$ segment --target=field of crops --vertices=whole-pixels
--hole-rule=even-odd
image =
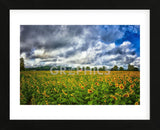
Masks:
[[[48,71],[21,71],[20,74],[20,104],[23,105],[140,105],[140,71],[111,71],[110,75],[106,75],[94,74],[90,74],[90,72],[84,73],[84,70],[78,74],[73,75],[69,75],[69,71],[65,71],[66,75],[58,73],[57,75],[53,75]],[[99,73],[106,73],[103,71]]]

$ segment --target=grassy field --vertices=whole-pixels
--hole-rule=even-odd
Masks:
[[[140,105],[140,71],[113,71],[108,75],[104,75],[94,74],[90,75],[90,71],[85,74],[83,71],[78,74],[73,75],[69,75],[69,71],[65,71],[66,75],[58,73],[57,75],[53,75],[48,71],[21,71],[20,74],[20,104],[23,105]],[[99,73],[106,73],[103,71]]]

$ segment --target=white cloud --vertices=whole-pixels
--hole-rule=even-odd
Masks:
[[[128,54],[131,50],[128,46],[132,43],[128,42],[124,42],[119,46],[116,46],[115,43],[106,44],[100,41],[93,46],[94,47],[90,46],[86,51],[81,51],[74,54],[69,57],[66,58],[64,57],[67,52],[72,51],[70,52],[74,51],[74,47],[65,48],[61,48],[59,49],[46,52],[44,49],[39,49],[35,50],[32,56],[39,56],[39,58],[35,58],[35,60],[30,60],[28,59],[25,64],[28,66],[50,65],[55,64],[62,65],[66,64],[66,65],[75,67],[80,66],[88,66],[86,65],[93,66],[100,66],[104,65],[108,67],[109,68],[113,67],[115,65],[121,66],[125,68],[129,65],[125,64],[126,62],[127,64],[128,59],[135,59],[131,64],[135,65],[136,67],[139,66],[140,58],[135,55]],[[117,49],[119,47],[125,52],[127,52],[128,53],[124,53],[123,56],[120,54],[112,53],[114,54],[104,54],[106,53],[113,50],[113,49]],[[25,57],[25,53],[20,54]],[[58,56],[62,54],[64,55],[60,56]],[[99,55],[99,57],[96,56]],[[45,60],[47,59],[48,61]]]

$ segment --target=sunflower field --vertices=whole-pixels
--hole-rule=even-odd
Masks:
[[[70,75],[68,70],[64,72],[67,74],[62,74],[58,73],[57,75],[53,75],[48,71],[20,71],[20,104],[23,105],[140,105],[140,71],[111,71],[109,75],[105,75],[105,71],[99,72],[104,74],[102,76],[96,72],[95,74],[90,74],[90,72],[86,72],[82,71],[78,74]]]

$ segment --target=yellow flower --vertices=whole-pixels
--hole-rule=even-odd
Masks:
[[[106,103],[106,100],[103,101]]]
[[[134,84],[130,85],[130,88],[133,88],[134,86]]]
[[[96,81],[95,85],[99,86],[99,83],[97,82]]]
[[[48,106],[48,103],[46,99],[45,101]]]
[[[133,91],[130,87],[130,94],[133,94],[134,90]]]
[[[81,85],[81,89],[84,89],[83,85],[82,87]]]
[[[93,91],[90,89],[88,89],[88,93],[92,93]]]
[[[137,102],[135,102],[135,105],[139,105],[139,103]]]
[[[122,82],[125,84],[123,85],[126,85],[126,81]]]
[[[116,87],[120,86],[116,83],[115,86]]]
[[[124,88],[123,83],[122,85],[121,83],[119,87],[122,91]]]
[[[112,86],[112,83],[110,81],[109,86]]]
[[[117,93],[114,94],[121,97],[121,95]]]
[[[93,87],[93,83],[91,86],[92,91],[93,90],[95,90]]]
[[[129,97],[129,93],[127,93],[122,96],[124,97]]]
[[[116,97],[112,95],[109,96],[113,98],[116,100],[117,100],[117,97]]]

